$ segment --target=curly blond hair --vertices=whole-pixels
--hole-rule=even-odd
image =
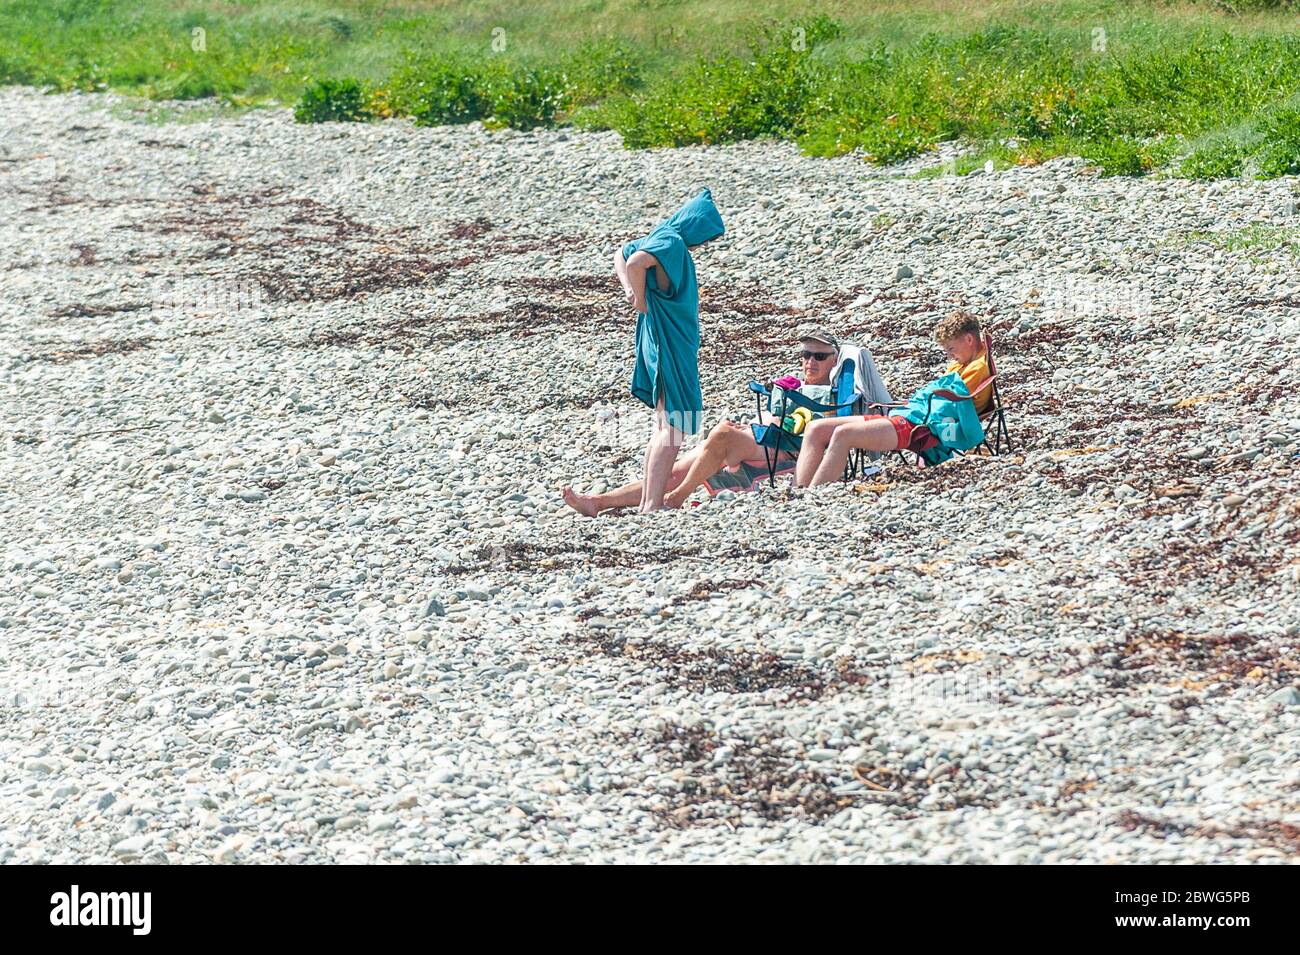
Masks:
[[[951,341],[964,334],[973,334],[978,338],[981,334],[981,328],[979,320],[974,314],[964,310],[955,310],[949,314],[938,323],[934,330],[934,337],[937,342],[944,344]]]

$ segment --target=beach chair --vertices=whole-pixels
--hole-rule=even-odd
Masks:
[[[943,389],[933,392],[930,399],[939,398],[952,401],[968,400],[974,402],[981,394],[991,389],[992,399],[989,407],[978,416],[986,438],[976,449],[982,448],[990,455],[1012,452],[1012,445],[1005,419],[1005,412],[998,384],[992,337],[984,332],[990,376],[970,396],[961,396],[949,390]],[[889,408],[904,407],[907,403],[869,403],[867,413],[887,414]],[[907,462],[902,449],[894,452],[902,461]],[[923,462],[919,455],[914,455],[918,465]],[[992,444],[990,444],[990,425],[992,425]],[[960,456],[968,452],[954,451]]]
[[[986,439],[983,446],[993,454],[1011,453],[1012,445],[1005,419],[1005,413],[997,378],[992,337],[984,332],[987,350],[987,362],[991,376],[977,389],[971,400],[986,389],[992,388],[992,401],[989,408],[980,416],[981,425],[985,428]],[[993,444],[990,448],[987,439],[990,421],[994,426]]]
[[[794,391],[783,390],[781,402],[772,411],[779,422],[798,407],[806,408],[818,416],[838,416],[862,413],[867,401],[857,390],[856,362],[851,358],[847,358],[842,362],[833,387],[830,404],[822,404]],[[774,486],[782,453],[797,455],[802,443],[802,435],[791,434],[776,424],[752,424],[751,428],[756,442],[764,451],[770,485]],[[867,452],[857,449],[851,453],[845,469],[844,480],[849,480],[860,474],[865,475],[867,464]],[[747,387],[754,393],[760,420],[772,398],[771,388],[752,380]]]

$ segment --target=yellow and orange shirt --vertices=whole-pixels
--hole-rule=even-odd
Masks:
[[[975,359],[963,366],[954,361],[949,364],[944,373],[958,372],[962,378],[969,392],[973,394],[990,376],[987,359],[987,348],[985,347]],[[982,415],[988,410],[991,405],[993,396],[991,387],[975,398],[975,409],[977,414]]]

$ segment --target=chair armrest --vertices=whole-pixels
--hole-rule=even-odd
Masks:
[[[836,412],[842,408],[851,406],[853,401],[838,405],[828,405],[811,399],[796,391],[788,390],[783,392],[783,398],[791,405],[795,407],[802,407],[819,414],[824,414],[830,412]]]
[[[993,384],[996,376],[990,376],[976,389],[968,395],[960,395],[948,389],[939,389],[932,392],[933,396],[947,400],[952,401],[972,400]]]
[[[865,407],[872,408],[883,408],[906,407],[908,403],[904,402],[892,402],[888,403],[870,402]]]
[[[782,397],[782,407],[792,406],[805,408],[817,414],[838,414],[845,409],[851,409],[857,399],[839,404],[824,404],[809,398],[795,390],[783,390]],[[773,391],[756,380],[748,383],[748,390],[761,397],[771,398]]]

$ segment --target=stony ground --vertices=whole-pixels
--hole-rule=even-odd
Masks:
[[[811,160],[782,144],[627,153],[613,135],[374,125],[295,126],[286,110],[222,116],[186,109],[164,124],[114,98],[0,91],[0,269],[5,493],[0,498],[0,860],[37,861],[1294,861],[1300,848],[1300,460],[1300,283],[1296,181],[1206,184],[1101,179],[1077,161],[927,180],[845,159]],[[746,414],[745,381],[792,371],[792,329],[814,319],[871,348],[895,393],[907,394],[941,365],[927,329],[956,304],[975,310],[995,333],[1014,450],[924,471],[894,461],[869,481],[798,494],[779,489],[652,516],[580,517],[559,504],[558,484],[611,485],[636,476],[647,420],[627,394],[633,323],[607,267],[615,242],[639,234],[700,185],[711,185],[730,233],[699,252],[707,416]]]

